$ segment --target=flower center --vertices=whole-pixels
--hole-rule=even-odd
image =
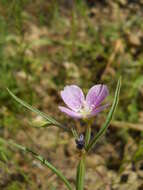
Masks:
[[[88,106],[85,102],[83,105],[83,106],[79,111],[80,114],[85,118],[90,115],[91,111],[93,110],[93,108]]]

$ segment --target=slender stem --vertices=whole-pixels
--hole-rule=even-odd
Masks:
[[[77,169],[76,184],[76,190],[83,190],[84,188],[84,183],[85,169],[85,154],[83,153],[78,165]]]
[[[85,140],[85,150],[87,148],[90,141],[91,135],[91,127],[89,126],[88,125],[86,129]]]

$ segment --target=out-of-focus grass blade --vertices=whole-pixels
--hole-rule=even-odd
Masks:
[[[106,120],[104,124],[97,134],[90,143],[86,149],[88,151],[90,151],[92,149],[99,139],[105,132],[109,125],[115,111],[116,107],[118,103],[120,91],[121,85],[121,76],[118,81],[116,89],[114,98],[112,106],[107,116]]]
[[[7,90],[12,97],[19,103],[28,109],[36,113],[37,114],[38,114],[46,120],[48,121],[48,125],[51,125],[49,124],[54,125],[56,126],[67,130],[64,126],[54,119],[43,112],[40,111],[36,108],[30,105],[13,94],[12,91],[10,91],[7,87]]]
[[[5,164],[8,160],[6,153],[2,150],[0,148],[0,161],[4,162]]]
[[[85,169],[85,157],[83,156],[78,165],[77,169],[76,184],[76,190],[83,190],[84,188],[84,183]]]
[[[4,145],[3,139],[2,141],[0,137],[0,161],[4,162],[5,164],[8,160],[8,153],[7,149]]]

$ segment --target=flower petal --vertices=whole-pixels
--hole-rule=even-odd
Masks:
[[[106,104],[97,108],[91,112],[91,116],[95,116],[96,115],[103,110],[109,106],[109,104]]]
[[[74,85],[69,85],[71,86],[66,86],[62,92],[61,90],[61,96],[63,100],[68,107],[74,111],[79,111],[83,104],[84,100],[84,95],[82,91],[78,86]]]
[[[105,98],[108,94],[109,94],[108,89],[106,85],[104,85],[98,84],[100,85],[96,85],[91,88],[88,93],[86,97],[86,102],[88,106],[93,108],[99,105]]]
[[[82,117],[80,113],[77,113],[65,107],[61,106],[59,106],[60,111],[61,111],[67,114],[68,116],[79,119],[80,118]]]

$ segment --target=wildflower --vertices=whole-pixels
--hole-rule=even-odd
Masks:
[[[93,86],[89,91],[85,99],[83,92],[78,86],[74,85],[66,86],[62,92],[61,90],[61,96],[64,102],[67,106],[68,107],[59,106],[59,109],[71,117],[79,119],[82,118],[89,118],[96,115],[109,105],[107,104],[101,106],[102,101],[105,99],[108,94],[108,89],[106,85],[103,85],[100,84]]]

